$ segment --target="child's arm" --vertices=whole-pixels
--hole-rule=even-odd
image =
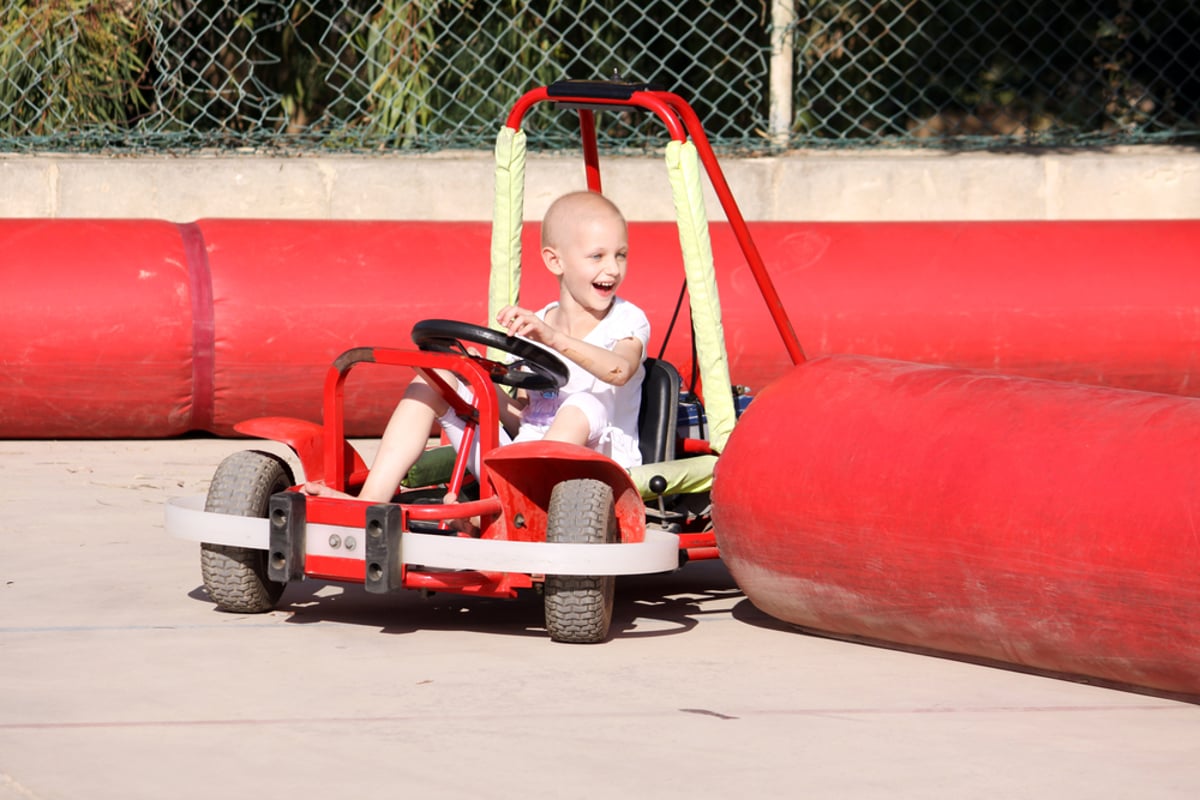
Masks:
[[[642,342],[633,336],[617,341],[612,350],[596,346],[556,331],[556,341],[547,344],[565,357],[570,359],[602,381],[617,386],[622,386],[632,378],[642,364]]]
[[[506,327],[509,335],[520,335],[545,345],[578,365],[600,380],[616,386],[622,386],[636,374],[642,363],[643,347],[641,341],[635,337],[628,337],[620,340],[609,350],[573,337],[549,325],[532,312],[512,306],[500,310],[497,321]]]
[[[528,402],[528,397],[526,391],[522,389],[517,390],[516,395],[511,395],[497,384],[496,388],[499,401],[499,414],[501,424],[512,437],[519,430],[521,414]]]

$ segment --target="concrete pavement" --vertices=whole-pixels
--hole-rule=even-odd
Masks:
[[[163,534],[163,504],[168,496],[202,493],[217,463],[229,452],[263,444],[200,438],[164,441],[0,442],[0,800],[133,800],[144,798],[418,796],[468,798],[525,795],[583,798],[848,797],[854,798],[1069,797],[1194,798],[1200,791],[1200,705],[939,658],[815,637],[786,628],[753,609],[719,563],[695,563],[674,575],[618,580],[615,637],[601,646],[561,646],[546,639],[536,599],[502,602],[407,594],[383,597],[315,581],[288,588],[278,611],[244,617],[216,612],[200,587],[197,547]]]

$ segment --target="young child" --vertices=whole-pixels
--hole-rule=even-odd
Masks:
[[[559,280],[559,299],[536,312],[514,305],[499,310],[496,321],[510,335],[526,337],[559,353],[569,368],[569,381],[557,392],[534,392],[532,397],[513,398],[500,391],[501,442],[547,439],[592,447],[627,468],[641,464],[637,430],[644,357],[650,333],[649,321],[639,308],[615,295],[627,273],[627,224],[615,205],[598,193],[579,191],[562,196],[552,203],[541,224],[541,254],[544,264]],[[463,425],[438,392],[419,377],[410,384],[387,425],[370,472],[358,498],[374,502],[390,502],[401,481],[423,451],[435,419],[440,420],[450,439],[457,444]],[[331,495],[335,492],[316,482],[305,485],[310,494]],[[458,388],[469,399],[469,388]],[[515,439],[506,435],[516,428]]]

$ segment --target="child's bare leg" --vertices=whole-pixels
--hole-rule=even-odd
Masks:
[[[424,451],[435,419],[447,410],[447,403],[435,389],[418,378],[411,383],[385,429],[379,448],[359,498],[373,502],[387,502],[392,499],[401,481]]]
[[[501,425],[501,445],[519,428],[521,411],[523,404],[512,396],[497,383],[494,388],[496,394]],[[451,529],[474,536],[479,536],[481,527],[481,520],[478,515],[467,518],[450,519],[446,521]],[[478,448],[478,439],[476,439],[468,464],[471,471],[477,475],[479,461]],[[453,492],[449,492],[442,498],[445,505],[458,503],[458,496]],[[461,439],[457,439],[453,430],[447,430],[451,441],[457,449],[461,443]]]
[[[544,440],[565,442],[585,446],[589,440],[591,431],[591,424],[586,414],[579,408],[569,405],[565,405],[558,410],[552,423],[543,438]]]
[[[386,426],[378,451],[358,498],[372,502],[390,502],[400,483],[424,450],[435,419],[447,410],[448,405],[437,390],[418,377],[412,381]],[[334,491],[320,484],[310,483],[304,487],[307,493],[325,496],[349,496]]]

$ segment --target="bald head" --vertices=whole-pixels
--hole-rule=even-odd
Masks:
[[[543,219],[541,231],[541,243],[543,248],[561,246],[563,238],[570,235],[570,231],[581,223],[600,218],[617,220],[623,228],[627,226],[623,216],[615,204],[599,193],[588,191],[577,191],[560,196],[549,207]]]

